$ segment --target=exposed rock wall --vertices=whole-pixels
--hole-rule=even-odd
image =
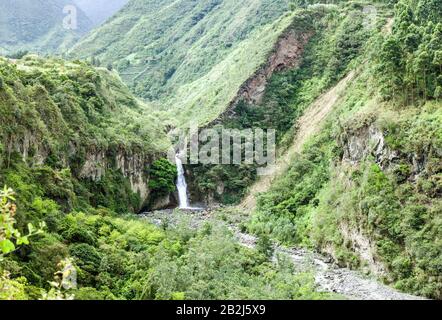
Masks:
[[[364,228],[360,225],[356,226],[350,226],[347,222],[342,221],[339,226],[340,233],[346,242],[350,244],[352,251],[356,253],[363,262],[365,262],[366,267],[370,272],[379,276],[387,276],[387,271],[385,267],[376,257],[376,245],[372,239],[364,232]],[[331,255],[334,256],[334,252],[332,250]],[[338,260],[335,256],[334,261]]]
[[[101,180],[109,169],[115,169],[120,171],[124,177],[129,180],[132,192],[139,194],[141,199],[140,208],[146,203],[150,195],[149,182],[147,171],[148,166],[153,162],[153,157],[138,150],[132,150],[120,149],[117,151],[106,150],[96,146],[92,146],[86,149],[83,162],[78,172],[78,179],[90,179],[96,182]],[[17,153],[21,155],[23,161],[27,163],[31,166],[36,166],[41,165],[45,162],[49,155],[49,149],[31,132],[25,132],[24,135],[11,137],[7,140],[6,145],[7,154]],[[70,143],[67,154],[59,156],[64,166],[69,167],[69,158],[79,152],[80,148],[73,143]]]
[[[300,34],[292,30],[290,30],[282,35],[276,44],[273,52],[268,59],[267,63],[253,76],[242,86],[236,99],[235,103],[242,99],[243,99],[249,103],[257,104],[261,103],[266,87],[268,81],[273,74],[275,72],[298,67],[300,63],[304,48],[312,34],[310,33]]]
[[[127,151],[121,150],[117,152],[115,159],[117,169],[121,170],[124,176],[129,179],[132,190],[140,195],[141,200],[143,205],[147,200],[149,196],[150,192],[148,185],[148,176],[146,170],[149,165],[152,161],[151,157],[142,153],[138,153],[131,151]]]
[[[23,135],[10,136],[5,142],[7,153],[9,155],[15,152],[21,155],[23,161],[27,161],[32,156],[32,163],[38,165],[43,164],[45,160],[48,156],[48,151],[46,147],[40,142],[38,137],[34,133],[30,131],[26,131]]]
[[[416,183],[421,175],[428,175],[427,168],[430,162],[431,154],[430,150],[412,153],[394,149],[388,145],[386,133],[377,124],[375,119],[371,119],[361,127],[344,134],[340,142],[343,152],[342,162],[339,164],[343,175],[348,174],[348,167],[355,167],[367,160],[375,163],[385,172],[397,175],[395,170],[400,166],[405,165],[410,168],[403,176],[398,177],[404,181],[407,180],[412,183]],[[346,243],[359,257],[365,264],[371,273],[386,277],[388,276],[388,271],[381,261],[377,259],[378,255],[376,252],[377,248],[374,240],[364,229],[363,221],[356,221],[351,224],[343,220],[339,224],[339,231]],[[334,256],[334,249],[329,247],[326,251],[332,256]]]
[[[122,173],[124,177],[128,179],[130,183],[132,192],[139,194],[141,199],[140,208],[143,206],[148,199],[150,192],[148,185],[149,181],[147,171],[148,166],[152,163],[152,158],[140,151],[127,150],[121,149],[116,152],[112,152],[101,150],[92,149],[87,152],[84,163],[80,172],[80,178],[87,179],[91,179],[95,181],[100,181],[105,174],[108,168],[113,168],[118,170]]]
[[[346,138],[343,145],[344,151],[343,161],[352,164],[356,164],[369,156],[373,156],[376,163],[380,165],[384,169],[388,168],[392,163],[399,159],[399,155],[397,151],[392,150],[386,145],[384,133],[375,125],[371,125],[362,127],[350,135]]]
[[[255,72],[240,88],[236,96],[229,105],[225,112],[206,127],[210,127],[222,122],[225,117],[235,117],[235,109],[238,103],[243,100],[251,104],[261,104],[268,82],[272,75],[276,72],[298,67],[302,60],[302,56],[306,45],[315,32],[307,32],[303,33],[295,31],[289,28],[280,37],[276,43],[272,52],[264,65]]]
[[[428,155],[426,152],[420,153],[402,154],[400,150],[394,150],[387,145],[385,133],[374,123],[366,125],[346,136],[341,143],[344,151],[342,162],[354,165],[356,165],[371,156],[374,160],[383,170],[388,171],[394,168],[394,166],[404,161],[410,163],[412,169],[410,173],[409,179],[413,181],[424,171],[428,160]]]
[[[215,120],[208,124],[202,129],[209,128],[236,117],[236,108],[241,101],[245,101],[250,104],[257,105],[262,103],[267,87],[268,82],[274,73],[298,67],[301,62],[305,47],[314,33],[313,31],[305,32],[295,31],[292,25],[287,30],[282,33],[276,42],[272,51],[264,64],[241,86],[236,95],[224,112]],[[193,179],[192,174],[188,176],[189,188],[191,195],[192,201],[201,201],[210,206],[215,205],[216,199],[220,199],[226,192],[226,187],[222,181],[217,181],[215,188],[212,192],[201,193],[196,185],[192,183]]]

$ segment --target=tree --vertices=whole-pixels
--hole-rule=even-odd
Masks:
[[[263,254],[267,259],[269,259],[273,256],[274,250],[273,244],[271,240],[268,235],[264,234],[262,234],[258,239],[256,246],[258,251],[259,252]]]
[[[175,186],[175,182],[177,175],[177,170],[175,165],[174,165],[166,159],[159,159],[153,163],[149,173],[150,177],[149,187],[154,191],[164,194],[175,191],[176,187]]]
[[[416,11],[416,15],[419,20],[423,22],[427,22],[430,21],[434,22],[438,22],[442,21],[442,0],[419,0],[418,3]]]
[[[388,99],[398,98],[398,92],[402,92],[401,98],[404,104],[410,101],[414,103],[416,98],[426,100],[439,99],[442,83],[439,76],[442,71],[442,59],[439,52],[442,48],[442,26],[440,22],[442,15],[442,0],[400,0],[395,8],[395,23],[392,34],[387,36],[378,55],[379,59],[377,69],[384,95]]]
[[[18,229],[15,228],[16,221],[14,217],[16,213],[16,206],[13,202],[15,201],[13,190],[5,186],[3,190],[0,193],[0,260],[2,260],[4,256],[16,250],[18,246],[25,244],[25,245],[29,244],[29,238],[38,234],[42,233],[45,226],[44,222],[40,223],[39,229],[36,229],[32,224],[28,223],[28,234],[23,236]]]

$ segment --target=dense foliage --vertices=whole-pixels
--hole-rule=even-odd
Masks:
[[[281,255],[276,262],[270,262],[264,253],[240,246],[226,226],[216,222],[207,222],[203,228],[196,230],[183,217],[180,224],[161,229],[135,217],[117,217],[104,210],[95,210],[87,214],[75,212],[68,215],[62,214],[56,204],[48,200],[45,208],[51,207],[51,212],[46,212],[43,218],[48,226],[47,231],[34,240],[29,247],[0,262],[0,271],[9,270],[0,279],[0,299],[67,299],[74,298],[80,300],[124,299],[263,299],[323,299],[331,296],[315,292],[314,280],[311,274],[303,272],[296,273],[292,263]],[[52,278],[60,267],[75,273],[77,281],[69,284],[53,282]]]
[[[428,94],[435,88],[435,80],[440,73],[435,67],[425,82],[414,82],[415,96],[408,100],[409,107],[404,108],[404,93],[412,93],[412,88],[402,83],[400,92],[389,96],[389,104],[384,103],[386,88],[377,85],[389,77],[389,81],[400,75],[384,67],[383,63],[396,61],[385,57],[385,47],[392,37],[397,37],[405,1],[400,1],[395,10],[396,18],[391,35],[387,25],[380,33],[375,33],[358,61],[373,59],[361,66],[357,80],[353,82],[336,106],[334,112],[319,134],[306,145],[302,153],[294,158],[289,171],[275,182],[270,191],[260,196],[258,210],[249,226],[250,230],[264,234],[270,234],[282,242],[302,245],[327,252],[343,265],[360,268],[376,274],[399,289],[434,298],[442,298],[440,273],[442,252],[439,239],[441,234],[441,186],[440,182],[442,157],[441,149],[442,123],[440,101],[425,102],[437,98]],[[432,7],[423,1],[414,7],[422,9]],[[379,78],[379,72],[383,73],[386,78]],[[412,28],[407,31],[410,37],[412,32]],[[405,45],[403,38],[398,44]],[[428,39],[433,45],[437,41]],[[373,89],[367,89],[367,84],[371,85]],[[407,54],[407,60],[413,56]],[[418,76],[418,72],[409,71]]]
[[[94,69],[84,63],[42,59],[35,56],[25,56],[21,61],[2,60],[0,65],[2,84],[0,93],[2,118],[1,123],[0,183],[13,187],[16,191],[17,210],[8,192],[2,197],[1,226],[7,226],[18,242],[1,237],[3,251],[9,253],[0,263],[0,299],[205,299],[242,298],[308,299],[327,298],[328,295],[316,293],[312,274],[295,273],[292,264],[282,257],[274,264],[267,255],[240,246],[227,227],[214,222],[199,230],[186,224],[160,228],[138,218],[126,215],[139,205],[139,195],[133,191],[129,181],[111,161],[98,180],[82,175],[88,151],[110,150],[104,154],[114,160],[114,150],[128,150],[150,154],[162,153],[166,145],[162,127],[154,123],[154,118],[147,106],[140,105],[127,91],[115,75],[102,69]],[[142,171],[151,181],[152,193],[172,191],[176,170],[174,165],[163,159],[153,162]],[[46,225],[45,232],[35,235],[35,230],[29,223]],[[27,229],[34,236],[28,246]]]
[[[280,152],[287,148],[297,130],[296,125],[297,121],[307,107],[322,93],[348,72],[350,64],[361,52],[372,31],[364,27],[364,16],[361,10],[362,6],[355,4],[344,4],[340,6],[318,6],[297,11],[290,26],[285,32],[293,32],[305,34],[310,33],[315,34],[307,44],[299,67],[277,72],[269,79],[262,102],[258,104],[241,101],[234,107],[234,116],[226,115],[220,121],[222,128],[237,129],[256,128],[275,129]],[[257,178],[256,171],[257,165],[239,165],[202,165],[190,167],[194,175],[194,187],[208,198],[213,198],[226,204],[238,203],[243,197],[248,188]],[[221,195],[217,191],[221,184],[223,186]],[[338,15],[342,10],[345,14]]]
[[[152,190],[166,195],[171,192],[175,191],[175,182],[177,175],[177,170],[174,164],[170,163],[167,159],[160,159],[152,163],[149,174],[150,178],[149,186]]]
[[[90,60],[94,68],[86,62],[41,58],[21,52],[8,59],[0,58],[0,185],[14,188],[16,196],[7,188],[0,192],[0,299],[323,299],[331,296],[316,292],[313,275],[296,269],[286,256],[273,256],[272,240],[322,251],[342,265],[370,272],[402,291],[442,299],[442,165],[441,0],[359,1],[334,1],[313,5],[316,1],[240,1],[222,0],[198,1],[132,0],[122,11],[79,43],[69,54]],[[260,236],[255,250],[240,245],[227,224],[211,218],[198,226],[177,211],[173,213],[178,223],[164,221],[158,227],[132,214],[151,201],[175,191],[176,166],[162,158],[169,143],[166,131],[192,120],[203,126],[215,120],[226,128],[240,129],[257,127],[277,129],[278,153],[286,152],[299,129],[296,124],[309,105],[351,71],[354,75],[323,125],[292,160],[287,171],[273,180],[270,190],[260,195],[256,212],[239,227]],[[256,179],[256,165],[191,166],[188,180],[193,198],[230,204],[239,202]],[[268,81],[261,104],[240,101],[229,114],[222,116],[240,88],[267,60],[278,37],[290,31],[311,34],[298,67],[276,71]],[[119,80],[118,70],[135,94],[158,103],[152,105],[139,102]],[[376,11],[376,21],[367,20],[367,4]],[[228,208],[220,215],[230,215]]]
[[[442,98],[442,0],[401,0],[396,5],[394,20],[391,34],[383,40],[381,50],[377,59],[380,84],[385,97],[398,100],[400,104],[414,104],[421,100]]]
[[[146,159],[166,149],[168,144],[163,129],[147,106],[140,105],[119,80],[117,76],[102,69],[94,69],[84,63],[77,62],[69,63],[53,59],[42,59],[35,56],[28,56],[14,62],[7,60],[0,60],[0,75],[3,84],[0,93],[0,151],[0,182],[14,188],[19,194],[19,201],[29,198],[29,206],[33,200],[30,195],[54,199],[67,210],[77,207],[83,208],[89,204],[105,206],[113,210],[137,210],[141,204],[129,181],[115,163],[118,155],[145,155]],[[85,167],[93,167],[86,172]]]

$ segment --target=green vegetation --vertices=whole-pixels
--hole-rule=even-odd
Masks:
[[[323,299],[330,295],[315,292],[313,276],[307,273],[295,273],[292,264],[282,257],[276,263],[270,262],[263,243],[259,252],[245,248],[238,244],[226,226],[211,222],[203,228],[195,229],[186,223],[161,229],[128,214],[135,211],[140,202],[140,195],[134,192],[129,180],[112,160],[123,150],[128,156],[146,153],[153,161],[141,171],[149,178],[152,195],[172,190],[176,168],[161,156],[168,144],[162,127],[154,122],[155,118],[148,106],[141,104],[131,96],[115,74],[102,69],[94,69],[86,63],[44,59],[29,55],[14,63],[2,59],[0,70],[3,86],[0,92],[1,105],[1,134],[0,183],[13,187],[17,194],[17,206],[14,228],[17,237],[29,228],[29,223],[47,225],[45,232],[34,236],[31,243],[8,254],[0,263],[0,299],[224,299],[228,298]],[[103,171],[94,169],[85,176],[84,169],[92,155],[100,160],[100,153],[108,163]],[[1,221],[10,221],[7,210],[2,208]],[[77,275],[77,285],[70,281],[73,274]],[[13,250],[9,242],[5,242],[7,251]],[[101,175],[98,179],[93,177],[97,172]]]
[[[107,23],[93,32],[73,48],[70,52],[72,56],[80,58],[97,57],[105,64],[112,62],[135,94],[149,101],[156,101],[166,110],[172,110],[163,118],[174,125],[184,125],[191,120],[204,125],[213,120],[223,111],[234,97],[242,84],[253,74],[266,59],[278,36],[290,22],[290,17],[278,18],[288,11],[288,0],[235,1],[231,0],[199,1],[179,0],[171,4],[167,1],[131,1],[131,2]],[[179,111],[178,120],[173,116]]]
[[[275,129],[280,153],[287,148],[297,130],[296,123],[308,106],[321,94],[333,85],[358,63],[356,59],[361,54],[366,43],[374,31],[364,27],[364,16],[362,10],[362,5],[351,3],[338,6],[317,6],[296,11],[290,26],[284,32],[293,32],[305,34],[310,33],[314,34],[307,44],[299,67],[277,72],[270,77],[261,103],[257,104],[240,101],[234,110],[235,116],[228,115],[219,119],[223,127],[232,129],[261,128]],[[246,193],[248,188],[256,179],[256,165],[201,165],[191,167],[194,177],[195,188],[204,194],[226,204],[238,203]],[[224,189],[221,195],[217,193],[218,186],[222,183]],[[378,6],[379,13],[383,14],[386,9],[382,6]],[[385,22],[383,18],[376,27],[380,29]]]
[[[17,250],[17,246],[29,244],[29,238],[41,233],[43,228],[45,227],[44,223],[40,223],[40,229],[36,230],[32,224],[28,224],[28,233],[23,236],[15,226],[16,221],[14,217],[16,213],[16,205],[11,201],[14,201],[13,191],[5,186],[4,188],[0,193],[0,261],[2,261],[5,255]]]
[[[442,255],[440,240],[441,230],[440,215],[442,211],[440,186],[442,156],[440,152],[442,132],[441,105],[436,96],[428,94],[435,88],[436,77],[432,76],[429,68],[427,81],[410,83],[411,88],[386,96],[385,87],[377,85],[394,77],[382,64],[394,61],[385,57],[384,48],[396,34],[403,23],[401,19],[404,6],[413,2],[412,8],[422,8],[430,6],[425,2],[400,1],[396,8],[396,19],[393,26],[393,33],[375,33],[358,62],[370,61],[360,67],[357,80],[348,88],[320,133],[307,144],[301,154],[294,158],[289,171],[276,181],[270,191],[261,195],[257,212],[248,226],[250,230],[260,234],[270,234],[276,239],[284,243],[301,245],[327,252],[343,265],[372,271],[401,290],[438,299],[442,297],[440,272]],[[427,47],[430,55],[438,50],[435,39],[427,38],[434,46]],[[404,96],[413,86],[416,93],[413,99]],[[372,85],[372,89],[367,91],[367,83]],[[404,102],[407,98],[409,106],[404,107]],[[379,77],[379,72],[383,72],[385,77]],[[388,104],[381,101],[389,98]]]
[[[0,58],[0,186],[9,186],[0,192],[0,299],[324,299],[334,297],[316,291],[313,275],[296,269],[287,257],[274,253],[273,242],[325,252],[341,265],[370,272],[402,291],[438,299],[442,299],[442,75],[442,0],[356,1],[328,1],[218,0],[195,1],[131,0],[126,7],[70,50],[68,55],[90,61],[67,61],[28,54],[26,50],[63,51],[77,35],[59,35],[52,9],[41,6],[48,17],[35,26],[35,30],[13,29],[15,21],[0,31],[0,49],[11,54],[8,58]],[[215,129],[276,128],[279,155],[287,151],[299,129],[296,123],[315,99],[337,84],[348,72],[354,74],[320,130],[303,147],[302,152],[294,156],[287,171],[273,180],[270,190],[258,196],[257,210],[248,218],[236,216],[234,208],[222,209],[198,227],[177,210],[173,214],[178,222],[156,226],[133,214],[174,191],[177,169],[164,157],[170,142],[166,132],[193,121],[202,127],[217,122]],[[241,201],[257,177],[257,165],[190,165],[189,191],[210,203],[234,204]],[[260,103],[243,100],[232,106],[242,85],[266,64],[279,38],[290,33],[308,36],[299,64],[292,68],[279,68],[269,77]],[[239,245],[228,224],[259,235],[255,250]],[[376,11],[376,21],[367,16],[367,6]],[[15,4],[34,8],[27,0]],[[9,18],[12,1],[5,11]],[[17,23],[30,17],[17,17]],[[138,102],[133,93],[146,101]]]
[[[80,62],[66,62],[54,59],[44,59],[29,55],[13,64],[5,60],[0,60],[0,76],[3,80],[3,87],[0,93],[0,139],[3,152],[0,157],[0,182],[13,188],[19,193],[19,201],[25,201],[26,209],[31,206],[35,196],[54,198],[64,209],[84,208],[91,204],[95,206],[104,206],[112,210],[125,212],[138,210],[146,199],[141,199],[130,182],[124,167],[127,157],[140,156],[139,173],[147,186],[148,181],[147,168],[152,157],[156,157],[167,150],[169,143],[162,127],[148,106],[139,103],[121,82],[116,74],[102,69],[94,69],[87,64]]]
[[[402,104],[415,104],[421,100],[442,98],[442,2],[438,0],[410,0],[406,1],[399,1],[396,7],[392,34],[383,41],[377,61],[379,80],[383,95],[387,98],[395,99]]]
[[[117,217],[102,209],[92,211],[88,214],[76,212],[66,215],[62,214],[55,203],[48,200],[45,206],[53,209],[43,217],[49,229],[33,241],[28,248],[0,262],[0,271],[9,270],[0,279],[0,299],[76,299],[81,300],[124,299],[160,299],[164,300],[189,299],[329,299],[330,295],[315,292],[313,276],[307,273],[294,274],[294,268],[287,258],[280,256],[276,262],[270,262],[265,255],[239,245],[227,227],[217,222],[208,222],[203,229],[195,230],[183,217],[179,225],[159,229],[135,217]],[[78,285],[66,282],[69,275],[66,271],[77,273]],[[58,268],[62,268],[64,278],[57,278]],[[54,273],[58,282],[51,281]]]
[[[177,170],[174,164],[170,163],[167,159],[159,159],[152,164],[149,175],[151,179],[149,183],[149,187],[154,191],[157,191],[161,193],[166,194],[175,191],[175,182],[177,175]]]

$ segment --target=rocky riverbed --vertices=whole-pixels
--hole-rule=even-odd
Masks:
[[[339,294],[351,300],[422,300],[423,298],[403,293],[381,283],[376,279],[372,277],[364,275],[357,271],[337,266],[332,260],[320,254],[297,248],[288,248],[278,245],[274,245],[274,259],[280,254],[285,254],[292,260],[297,269],[301,271],[308,270],[314,272],[316,284],[320,291],[331,292]],[[175,225],[179,223],[184,216],[173,210],[163,210],[161,211],[151,212],[140,215],[141,218],[159,226],[168,225]],[[185,216],[192,227],[197,228],[207,221],[215,221],[211,210],[187,210]],[[222,221],[232,232],[235,237],[241,245],[251,248],[255,248],[258,239],[253,235],[241,232],[235,224],[230,224]]]

